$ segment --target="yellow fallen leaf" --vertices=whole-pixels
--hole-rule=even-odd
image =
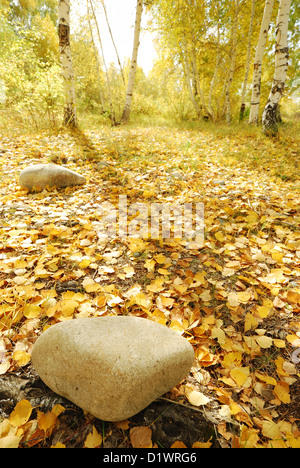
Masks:
[[[192,448],[210,448],[212,444],[212,443],[208,441],[209,442],[197,442],[193,443]]]
[[[100,285],[91,278],[88,278],[84,279],[82,284],[86,292],[90,293],[91,292],[97,292],[101,287]]]
[[[129,244],[129,248],[132,253],[143,252],[147,247],[149,245],[140,238],[135,238],[131,240]]]
[[[50,448],[66,448],[65,444],[62,443],[58,441],[55,445],[51,445]]]
[[[255,448],[257,447],[257,443],[259,443],[259,439],[258,430],[252,429],[251,427],[251,429],[244,425],[241,426],[239,445],[242,448]]]
[[[171,322],[169,326],[173,331],[184,333],[185,329],[185,326],[180,322],[176,320],[171,320]]]
[[[258,322],[254,316],[253,315],[253,314],[248,312],[245,316],[244,329],[245,332],[250,331],[248,330],[254,329],[258,326]]]
[[[155,255],[154,258],[155,259],[157,263],[162,264],[166,263],[167,259],[162,253]]]
[[[300,347],[300,337],[299,337],[295,334],[290,334],[286,336],[286,339],[292,346],[296,347]]]
[[[260,372],[255,372],[255,376],[259,379],[266,383],[270,385],[276,385],[277,383],[276,379],[267,375],[259,373]]]
[[[219,231],[214,234],[214,235],[217,240],[221,242],[223,242],[226,238],[221,231]]]
[[[273,339],[270,337],[264,336],[264,335],[262,336],[255,336],[255,339],[259,346],[262,348],[266,349],[271,347],[273,343]]]
[[[200,297],[202,301],[207,302],[211,301],[212,299],[212,297],[210,293],[210,290],[205,290],[204,292],[199,295],[199,297]]]
[[[262,282],[273,284],[279,283],[283,283],[286,281],[286,277],[284,276],[284,272],[280,269],[274,269],[270,271],[272,272],[263,277],[259,278]]]
[[[230,408],[230,413],[231,415],[235,415],[241,412],[243,412],[243,411],[242,407],[235,402],[231,402],[229,406]]]
[[[162,296],[164,295],[161,295],[159,296],[164,307],[171,307],[174,303],[175,300],[173,298]]]
[[[155,260],[151,259],[147,259],[145,263],[144,262],[144,266],[148,271],[149,272],[154,271],[156,263]]]
[[[21,350],[16,350],[13,354],[13,359],[19,366],[23,366],[27,364],[30,360],[31,359],[30,354],[25,351]]]
[[[91,261],[92,260],[88,258],[84,258],[80,263],[79,261],[79,267],[82,269],[86,268],[90,265]]]
[[[245,304],[250,300],[252,296],[251,292],[247,291],[241,291],[237,293],[239,302]]]
[[[217,361],[218,363],[218,356],[211,353],[207,349],[199,347],[198,347],[195,354],[197,360],[202,367],[207,367],[216,364]]]
[[[84,447],[89,448],[95,448],[100,446],[102,442],[102,437],[98,432],[94,425],[93,427],[93,431],[92,432],[88,434],[84,443]]]
[[[18,448],[20,440],[21,440],[22,436],[9,435],[2,438],[0,438],[0,448]]]
[[[224,331],[220,328],[214,327],[211,332],[211,336],[214,340],[216,338],[218,341],[220,345],[224,344],[226,340],[226,335]]]
[[[286,383],[281,381],[279,382],[278,382],[273,390],[273,391],[277,396],[281,402],[286,403],[284,404],[290,403],[291,399],[290,398],[289,389],[289,385]]]
[[[54,405],[51,411],[51,412],[57,416],[58,416],[65,411],[65,408],[61,405],[59,404],[55,404],[57,405]]]
[[[61,300],[59,304],[61,311],[62,315],[65,317],[69,316],[73,314],[75,310],[78,305],[78,302],[73,300],[74,299],[69,299],[67,300]]]
[[[133,267],[131,266],[125,266],[123,269],[126,274],[126,278],[131,278],[135,273],[135,271]]]
[[[285,371],[283,366],[285,362],[283,358],[280,356],[275,359],[275,361],[277,374],[280,376],[289,376],[289,374]]]
[[[237,384],[239,386],[241,386],[245,385],[250,374],[250,370],[249,367],[236,367],[230,371],[230,375]]]
[[[24,316],[29,319],[35,318],[36,317],[40,315],[41,311],[41,309],[39,305],[33,304],[26,304],[24,307],[23,312]]]
[[[175,441],[171,446],[170,448],[174,449],[175,448],[187,448],[187,446],[181,441]]]
[[[285,341],[280,339],[273,339],[273,343],[276,347],[281,348],[285,348],[286,344],[285,346]]]
[[[45,432],[46,432],[54,427],[55,423],[56,423],[57,417],[54,413],[50,412],[44,413],[40,411],[38,411],[38,417],[37,415],[38,423],[38,427]]]
[[[21,401],[17,403],[14,409],[9,418],[10,424],[13,426],[17,427],[21,426],[26,423],[29,419],[31,415],[33,409],[29,401],[25,399],[22,399]]]
[[[277,424],[272,421],[268,420],[267,420],[263,422],[262,427],[262,434],[266,437],[272,439],[281,439],[282,437],[281,432]]]
[[[274,261],[276,261],[278,263],[282,263],[282,258],[283,260],[284,253],[280,252],[276,250],[275,250],[271,252],[271,255]]]
[[[295,291],[288,291],[287,294],[286,298],[287,302],[292,303],[290,304],[295,304],[300,303],[300,293]]]
[[[130,300],[130,304],[136,304],[147,309],[149,308],[151,304],[151,300],[146,297],[144,293],[141,292],[133,296],[131,296]]]
[[[163,277],[159,277],[154,280],[146,287],[148,291],[153,292],[159,292],[163,290],[164,289],[163,285],[165,281]]]
[[[258,306],[255,311],[255,314],[259,315],[259,317],[264,318],[266,318],[270,313],[273,307],[273,302],[270,306],[270,304],[266,304],[262,306]]]
[[[236,351],[237,352],[229,352],[225,354],[222,362],[222,366],[226,368],[234,367],[239,365],[240,364],[242,359],[242,355],[240,352]]]
[[[226,277],[229,277],[235,274],[236,273],[234,269],[230,268],[224,267],[222,271],[222,275]]]
[[[158,273],[162,275],[168,275],[170,274],[168,270],[165,268],[158,268]]]
[[[251,223],[255,223],[258,219],[258,214],[254,211],[250,211],[246,218],[246,221],[251,224]]]
[[[239,304],[239,298],[237,293],[235,292],[230,292],[228,295],[227,300],[227,304],[228,302],[229,307],[237,307]]]

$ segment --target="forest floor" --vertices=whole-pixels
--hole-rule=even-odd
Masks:
[[[270,139],[251,129],[206,126],[198,130],[130,127],[102,128],[94,131],[45,133],[0,136],[0,434],[0,447],[190,447],[300,447],[300,351],[300,207],[299,128],[281,127],[279,139]],[[73,318],[124,314],[142,317],[159,322],[177,331],[194,346],[195,364],[186,380],[133,418],[119,423],[104,423],[69,403],[51,395],[38,379],[30,362],[30,353],[35,340],[47,326]],[[128,206],[140,201],[148,206],[152,203],[204,204],[205,239],[203,246],[188,245],[184,238],[140,238],[113,236],[107,239],[100,233],[101,209],[113,205],[118,208],[120,195],[126,195]],[[86,185],[59,190],[46,190],[40,193],[29,193],[18,185],[19,172],[32,161],[62,164],[86,176]],[[44,396],[50,397],[50,404],[35,403]],[[137,214],[129,214],[127,222],[132,223]]]

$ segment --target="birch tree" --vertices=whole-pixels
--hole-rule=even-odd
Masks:
[[[260,97],[262,66],[263,57],[265,49],[272,13],[273,12],[274,0],[266,0],[263,15],[255,56],[254,61],[253,71],[252,90],[250,110],[249,123],[252,124],[258,124],[258,116]]]
[[[104,99],[102,91],[101,78],[100,79],[101,74],[100,73],[101,69],[100,62],[97,49],[94,38],[90,15],[89,12],[89,4],[88,0],[87,1],[87,9],[88,23],[94,52],[97,69],[97,73],[99,88],[99,94],[101,106],[101,112],[103,112],[104,108]]]
[[[99,43],[102,55],[102,58],[106,76],[107,87],[109,100],[110,108],[110,119],[113,125],[115,125],[116,121],[115,120],[115,115],[113,107],[112,93],[111,88],[109,75],[108,70],[105,59],[103,47],[99,27],[92,0],[88,0],[96,27]]]
[[[75,127],[77,126],[77,120],[75,94],[74,77],[72,62],[70,43],[70,0],[58,0],[58,25],[59,43],[60,57],[64,86],[65,101],[64,114],[64,125]]]
[[[252,0],[249,28],[248,34],[247,49],[246,63],[245,74],[242,91],[241,105],[240,112],[240,120],[243,120],[245,110],[246,106],[245,101],[246,95],[246,91],[248,79],[250,66],[250,62],[251,42],[253,26],[253,23],[255,7],[255,0]]]
[[[230,93],[230,89],[234,76],[236,59],[237,49],[237,30],[238,26],[239,4],[239,0],[235,0],[235,8],[232,27],[232,39],[231,58],[228,78],[225,95],[226,107],[226,120],[228,124],[231,122],[231,112]]]
[[[138,53],[140,32],[141,24],[141,20],[143,8],[143,0],[137,0],[136,15],[135,22],[134,39],[132,56],[131,63],[128,80],[126,96],[124,108],[121,120],[121,123],[126,123],[129,119],[131,107],[135,78],[137,65],[137,57]]]
[[[120,70],[122,78],[125,87],[125,81],[124,74],[120,59],[118,52],[113,36],[111,28],[109,22],[106,7],[104,1],[105,0],[101,0],[102,5],[104,12],[106,20],[106,21],[111,38],[116,54]]]
[[[288,36],[288,26],[291,4],[291,0],[280,0],[279,8],[277,17],[276,36],[275,61],[275,71],[272,85],[268,100],[263,112],[262,118],[263,132],[270,134],[275,134],[278,132],[277,121],[277,112],[280,100],[282,96],[286,78],[288,66],[288,58],[289,56],[287,34]]]

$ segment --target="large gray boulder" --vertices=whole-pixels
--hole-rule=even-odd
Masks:
[[[38,374],[48,387],[98,418],[108,421],[118,421],[133,416],[182,381],[187,375],[194,362],[194,350],[186,339],[167,327],[147,319],[128,316],[108,316],[100,317],[74,319],[53,325],[40,335],[32,350],[32,362]]]
[[[85,177],[65,167],[50,163],[48,164],[34,164],[27,167],[20,172],[19,179],[19,184],[30,191],[33,190],[43,190],[46,186],[53,187],[64,188],[69,186],[85,184],[86,180]]]

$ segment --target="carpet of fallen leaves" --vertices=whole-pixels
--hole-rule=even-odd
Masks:
[[[165,396],[166,400],[200,411],[214,424],[216,434],[222,447],[300,447],[299,413],[300,311],[300,217],[299,176],[294,169],[285,177],[280,168],[281,162],[289,158],[296,164],[298,142],[261,139],[243,133],[229,136],[208,132],[154,128],[103,128],[98,131],[2,137],[0,143],[0,375],[18,372],[30,364],[30,353],[35,340],[45,328],[61,321],[82,317],[126,314],[142,317],[164,324],[185,337],[194,347],[196,360],[189,377]],[[129,203],[190,203],[203,202],[205,211],[205,243],[200,249],[187,249],[184,239],[103,238],[100,234],[100,207],[109,202],[118,205],[119,195],[126,195]],[[59,430],[64,407],[58,404],[48,413],[32,407],[27,400],[21,400],[10,415],[0,415],[0,447],[44,446],[68,447],[69,433]],[[18,186],[18,173],[32,161],[61,163],[85,176],[88,183],[79,187],[30,193]],[[127,447],[155,447],[150,425],[131,427]],[[101,434],[93,423],[89,423],[89,432],[83,442],[84,447],[105,446],[107,434]],[[195,440],[193,447],[210,447],[210,441]],[[117,426],[125,432],[129,423],[125,421]],[[173,447],[185,447],[179,436]]]

